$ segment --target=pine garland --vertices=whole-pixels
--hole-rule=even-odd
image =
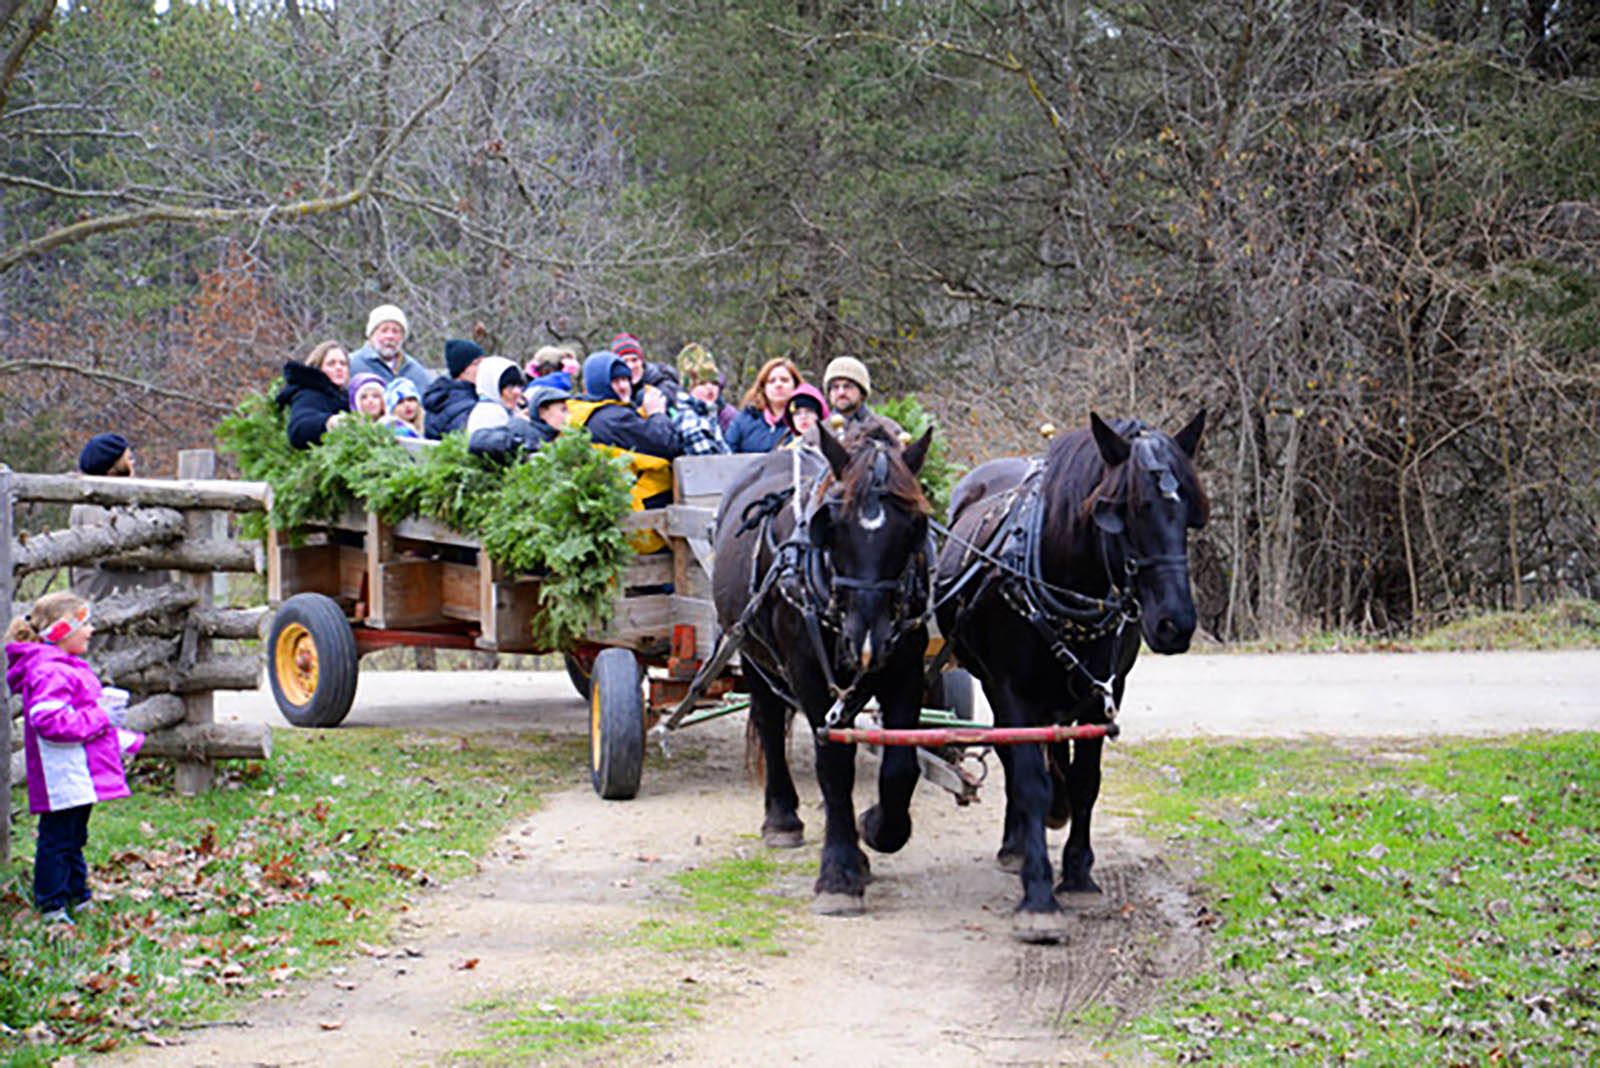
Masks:
[[[543,572],[539,608],[532,621],[534,637],[548,649],[563,648],[582,638],[591,625],[608,619],[622,572],[633,555],[619,522],[631,506],[626,462],[593,448],[585,430],[570,429],[523,463],[508,464],[482,460],[469,454],[464,433],[448,434],[440,444],[413,458],[387,428],[355,419],[344,420],[310,449],[296,450],[288,445],[286,413],[271,400],[279,386],[275,382],[267,395],[251,395],[218,428],[219,443],[235,457],[245,478],[269,482],[273,490],[273,511],[245,535],[262,536],[267,521],[282,531],[337,520],[354,501],[391,524],[412,516],[434,518],[459,533],[474,537],[492,558],[516,572]]]

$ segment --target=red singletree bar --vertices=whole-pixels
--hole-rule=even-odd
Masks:
[[[1037,727],[1000,728],[983,727],[904,729],[860,728],[825,728],[818,733],[824,740],[841,743],[857,743],[887,746],[995,745],[1057,742],[1071,740],[1116,737],[1120,730],[1114,722],[1110,724],[1060,725]]]

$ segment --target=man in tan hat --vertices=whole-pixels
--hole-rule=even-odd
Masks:
[[[404,351],[404,345],[409,336],[409,324],[404,311],[394,304],[385,304],[372,309],[366,325],[366,343],[350,355],[351,378],[363,373],[377,376],[385,388],[397,378],[408,378],[422,395],[437,375],[426,368]]]
[[[897,443],[904,441],[904,432],[893,420],[871,411],[867,403],[871,390],[870,375],[865,365],[855,357],[841,356],[831,361],[825,371],[823,379],[829,405],[835,414],[843,417],[844,424],[837,435],[846,446],[852,446],[865,435],[875,433]]]

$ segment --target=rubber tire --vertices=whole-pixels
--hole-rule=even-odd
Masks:
[[[929,707],[949,712],[957,718],[968,721],[972,720],[975,709],[975,678],[967,671],[960,668],[952,668],[942,673],[929,695]]]
[[[275,701],[287,721],[296,727],[325,728],[338,726],[345,718],[353,702],[358,679],[359,659],[354,634],[342,610],[335,601],[321,594],[302,592],[283,601],[274,616],[266,647],[267,671]],[[297,624],[308,632],[317,656],[317,684],[308,701],[297,706],[286,694],[278,677],[276,652],[280,635],[288,627]]]
[[[623,648],[609,648],[600,652],[594,663],[591,679],[590,712],[591,738],[591,782],[597,794],[606,800],[626,800],[636,797],[641,780],[644,751],[644,705],[641,674],[633,652]]]
[[[590,698],[591,692],[591,674],[584,669],[581,661],[571,652],[564,652],[563,657],[567,674],[578,696],[587,702]]]

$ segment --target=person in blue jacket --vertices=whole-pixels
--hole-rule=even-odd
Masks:
[[[582,366],[585,397],[569,405],[572,423],[586,427],[594,442],[669,460],[683,454],[677,430],[666,413],[666,401],[661,393],[654,391],[646,397],[640,410],[632,408],[632,378],[627,363],[610,351],[591,353]]]
[[[445,343],[444,352],[448,375],[437,378],[423,391],[422,402],[425,414],[424,426],[426,438],[438,440],[451,431],[464,429],[478,400],[476,374],[485,353],[481,346],[467,339],[450,339]]]
[[[731,451],[749,453],[770,451],[783,444],[790,432],[785,417],[787,402],[796,388],[805,382],[796,365],[784,356],[766,361],[759,371],[754,384],[744,398],[744,408],[729,425],[724,436]]]

